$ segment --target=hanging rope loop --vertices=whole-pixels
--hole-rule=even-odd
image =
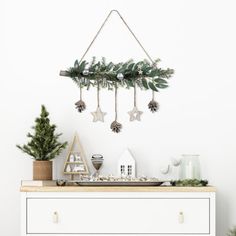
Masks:
[[[129,31],[132,35],[141,48],[152,64],[155,64],[154,60],[151,57],[141,43],[137,37],[131,29],[118,10],[112,9],[107,16],[99,29],[94,37],[86,50],[83,55],[79,62],[79,64],[80,64],[90,49],[96,39],[102,30],[108,20],[112,14],[113,13],[117,13],[120,18]]]

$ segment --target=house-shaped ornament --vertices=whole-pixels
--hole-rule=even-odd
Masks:
[[[131,177],[135,178],[136,176],[136,167],[135,160],[133,156],[129,150],[130,149],[126,149],[122,154],[118,162],[118,176],[123,177]]]

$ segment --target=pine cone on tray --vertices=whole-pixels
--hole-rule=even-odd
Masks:
[[[159,108],[159,106],[158,102],[154,101],[156,100],[151,100],[148,105],[148,107],[152,113],[157,112]]]
[[[76,107],[76,109],[79,111],[77,112],[81,112],[80,113],[86,109],[86,105],[84,101],[80,100],[79,101],[75,103]]]
[[[113,121],[110,126],[111,130],[116,133],[119,133],[120,132],[122,128],[122,124],[118,123],[117,121]]]

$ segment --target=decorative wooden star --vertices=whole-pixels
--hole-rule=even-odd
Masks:
[[[143,71],[141,70],[142,66],[140,65],[138,65],[138,74],[141,75],[143,74]]]
[[[138,74],[141,75],[143,74],[143,72],[140,68],[140,70],[138,70]]]
[[[104,117],[106,114],[106,112],[102,112],[99,106],[98,106],[96,111],[95,112],[91,112],[91,113],[93,116],[93,122],[95,122],[99,121],[104,122]]]
[[[132,110],[127,113],[130,115],[130,121],[132,121],[136,120],[141,121],[141,116],[143,113],[141,110],[140,112],[136,106],[132,109]]]

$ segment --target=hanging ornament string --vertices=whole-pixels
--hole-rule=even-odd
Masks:
[[[100,107],[100,96],[99,91],[100,93],[100,87],[98,79],[97,81],[97,106]]]
[[[155,93],[156,92],[152,91],[152,100],[155,100]]]
[[[99,121],[104,122],[104,117],[106,114],[106,112],[102,112],[102,111],[100,107],[100,90],[99,79],[97,79],[97,107],[96,111],[92,112],[91,113],[93,117],[93,122],[95,122]]]
[[[132,110],[127,113],[130,115],[130,121],[134,121],[136,120],[141,121],[141,116],[143,113],[143,112],[138,110],[137,105],[136,96],[137,98],[136,91],[136,83],[134,83],[134,106]]]
[[[151,57],[146,50],[137,37],[131,29],[127,23],[119,12],[118,10],[111,10],[109,14],[108,14],[106,18],[97,32],[91,42],[86,50],[83,55],[79,62],[79,64],[81,63],[84,58],[85,57],[92,46],[94,42],[104,27],[108,20],[112,14],[113,13],[117,13],[120,18],[124,24],[127,28],[128,30],[132,35],[143,51],[153,65],[155,64],[154,60]]]
[[[120,132],[122,128],[122,123],[121,125],[118,121],[117,123],[118,115],[118,111],[117,96],[117,92],[118,88],[117,87],[117,82],[115,85],[115,120],[111,123],[110,127],[113,132],[118,133]]]
[[[80,100],[75,103],[76,108],[80,113],[86,109],[86,105],[84,101],[82,99],[82,86],[80,86]]]
[[[117,104],[117,85],[115,88],[115,120],[116,122],[118,117]]]
[[[80,100],[82,100],[82,87],[80,85]]]

